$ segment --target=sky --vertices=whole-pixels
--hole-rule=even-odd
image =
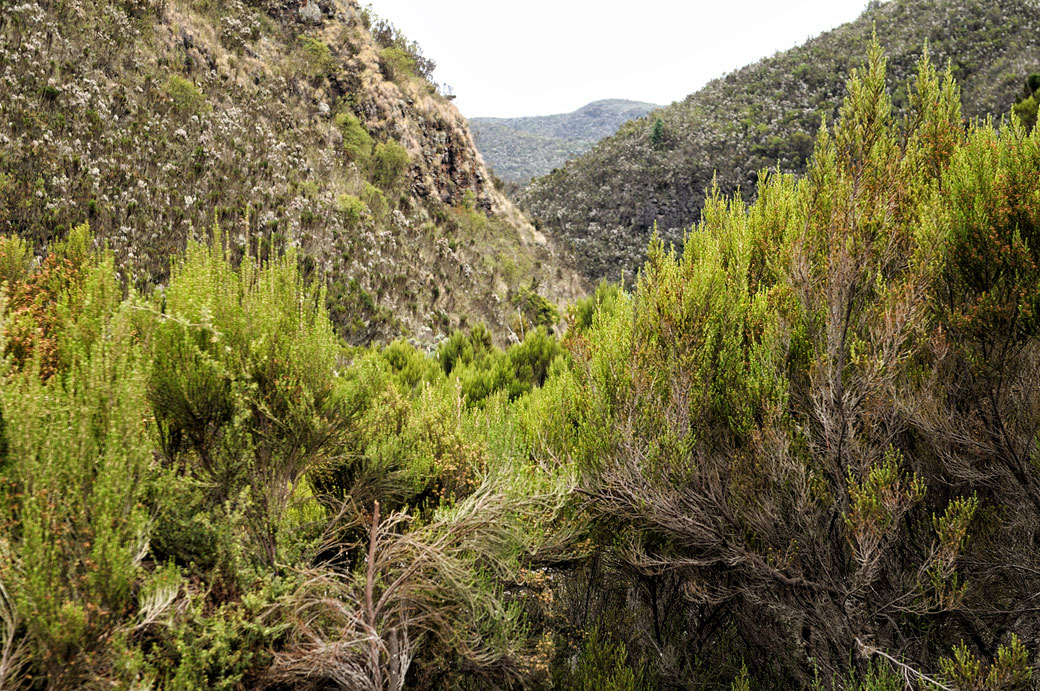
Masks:
[[[866,0],[642,0],[619,2],[605,0],[360,0],[421,46],[424,54],[437,62],[434,80],[452,86],[458,107],[466,117],[490,116],[509,117],[570,112],[596,99],[623,98],[665,105],[691,94],[712,79],[747,64],[795,46],[816,35],[857,17],[866,7]]]

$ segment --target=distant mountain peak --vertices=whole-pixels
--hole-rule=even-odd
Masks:
[[[545,174],[591,148],[598,141],[615,133],[621,125],[630,120],[642,117],[661,106],[653,104],[623,99],[603,99],[589,103],[570,113],[508,118],[471,118],[469,122],[477,145],[485,160],[497,175],[504,180],[516,184],[524,184],[533,177]]]

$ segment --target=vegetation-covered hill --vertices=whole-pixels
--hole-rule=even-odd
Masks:
[[[717,79],[698,92],[644,120],[636,120],[580,158],[529,186],[519,198],[548,234],[568,243],[587,276],[617,279],[623,269],[631,277],[641,263],[654,224],[668,242],[682,243],[684,230],[698,220],[706,191],[716,175],[719,188],[727,194],[740,188],[746,200],[753,197],[759,170],[777,167],[786,172],[803,173],[822,117],[832,122],[840,105],[844,79],[868,46],[874,25],[889,55],[893,102],[900,111],[907,106],[907,82],[926,43],[936,64],[950,64],[962,88],[965,114],[970,117],[1009,113],[1027,77],[1040,68],[1040,7],[1032,0],[895,0],[872,3],[859,19],[795,48]]]
[[[335,333],[320,282],[308,279],[296,247],[268,259],[239,255],[235,238],[220,234],[175,253],[164,289],[134,292],[112,251],[99,248],[86,225],[76,227],[38,262],[24,238],[0,235],[0,688],[45,691],[111,689],[189,691],[656,690],[1033,691],[1038,676],[1040,560],[1040,130],[963,122],[955,83],[922,61],[902,117],[893,117],[881,49],[872,47],[867,67],[853,74],[836,124],[817,133],[806,175],[773,174],[761,181],[754,204],[714,192],[681,255],[655,240],[632,292],[607,284],[572,308],[562,340],[540,327],[502,351],[483,327],[455,333],[430,355],[401,340],[379,348],[349,347]]]
[[[659,106],[646,103],[616,99],[592,102],[572,113],[544,116],[509,118],[470,118],[469,123],[479,150],[496,175],[505,181],[520,185],[526,184],[534,177],[544,175],[591,148],[600,140],[615,133],[622,124],[630,120],[642,117]]]
[[[504,339],[533,280],[555,300],[581,292],[574,274],[561,265],[552,248],[493,186],[461,115],[426,79],[433,66],[414,45],[350,0],[34,0],[5,4],[0,23],[0,231],[18,233],[42,249],[85,220],[139,286],[166,282],[170,254],[219,223],[237,250],[298,247],[304,267],[326,276],[336,326],[354,342],[392,337],[403,332],[427,341],[463,323],[487,322],[497,338]]]

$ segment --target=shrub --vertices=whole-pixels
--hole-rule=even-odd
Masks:
[[[178,75],[171,75],[166,82],[165,89],[175,108],[186,113],[196,113],[203,109],[206,104],[206,98],[192,82]]]
[[[416,61],[405,49],[392,45],[379,50],[379,58],[384,75],[389,79],[396,82],[404,81],[416,74]]]
[[[537,293],[535,289],[521,286],[513,295],[511,299],[512,304],[518,308],[521,316],[520,329],[525,331],[531,328],[544,327],[551,332],[559,320],[559,312],[557,307],[544,297]]]
[[[598,628],[594,628],[587,633],[574,670],[564,675],[554,686],[563,691],[597,691],[608,689],[615,691],[637,691],[656,687],[651,681],[648,674],[641,670],[633,670],[630,665],[626,648],[623,642],[613,641]]]
[[[981,657],[1013,631],[1028,635],[1013,614],[1040,585],[1020,580],[1017,564],[1037,562],[1032,537],[1040,525],[1040,479],[1034,459],[1039,339],[1037,253],[1040,132],[962,123],[956,86],[923,60],[906,96],[912,112],[896,122],[885,82],[886,64],[876,40],[865,69],[853,72],[838,123],[820,131],[806,178],[764,174],[752,205],[713,189],[680,255],[655,237],[631,298],[618,299],[612,308],[575,310],[585,330],[566,340],[573,360],[552,367],[553,377],[527,407],[530,442],[551,458],[576,460],[593,517],[600,583],[584,586],[584,601],[634,609],[627,650],[646,650],[659,672],[687,680],[701,669],[731,668],[734,655],[747,660],[749,677],[767,688],[809,688],[820,675],[823,687],[895,689],[903,672],[871,674],[845,683],[850,653],[862,674],[875,653],[933,673],[950,640],[976,641],[969,654]],[[994,677],[1011,689],[1026,683],[1025,645],[1003,649]],[[962,650],[943,672],[960,688],[985,688],[983,666]]]
[[[349,225],[353,226],[359,223],[367,209],[366,205],[356,196],[348,194],[342,194],[337,197],[337,209]]]
[[[319,39],[305,35],[299,35],[299,41],[303,55],[312,76],[321,76],[330,74],[336,69],[336,63],[329,46]]]
[[[343,399],[335,374],[339,345],[325,310],[325,294],[316,286],[304,287],[295,253],[263,264],[247,256],[236,271],[219,245],[219,232],[213,246],[190,245],[184,258],[175,265],[164,297],[168,318],[161,322],[157,336],[158,347],[149,382],[149,395],[156,414],[165,453],[171,461],[192,460],[200,477],[214,483],[214,502],[221,503],[246,490],[251,498],[250,527],[262,561],[271,565],[277,560],[281,521],[305,472],[321,463],[353,415]]]
[[[387,192],[396,191],[401,187],[410,162],[408,152],[398,143],[393,140],[376,144],[371,161],[371,175],[373,183]]]
[[[0,236],[0,290],[6,283],[9,287],[20,283],[27,278],[32,267],[34,258],[29,244],[24,240],[16,236]]]
[[[138,611],[137,593],[149,578],[143,563],[149,540],[150,517],[144,504],[152,459],[152,438],[146,393],[147,356],[137,342],[135,315],[127,306],[117,308],[121,296],[111,258],[83,266],[84,277],[59,298],[60,328],[49,335],[55,342],[55,351],[63,354],[61,370],[45,371],[39,355],[16,373],[5,373],[0,395],[11,462],[0,467],[1,500],[15,557],[0,567],[0,580],[6,581],[26,628],[34,673],[54,687],[75,687],[101,678],[113,686],[133,678],[134,657],[127,649],[134,613]]]
[[[336,115],[335,122],[343,137],[343,148],[345,153],[350,160],[360,163],[367,161],[373,150],[373,140],[358,118],[352,113],[345,111]]]

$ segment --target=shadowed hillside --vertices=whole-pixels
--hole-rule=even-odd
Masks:
[[[592,148],[598,141],[615,133],[622,124],[630,120],[642,117],[659,106],[646,103],[616,99],[593,102],[571,113],[545,116],[510,118],[471,118],[469,121],[477,146],[496,175],[508,182],[521,185],[527,184],[533,177],[546,174]]]
[[[434,64],[389,24],[371,15],[352,0],[258,0],[218,3],[205,0],[40,0],[7,7],[0,16],[0,228],[32,240],[38,252],[64,235],[70,226],[87,221],[139,287],[166,282],[171,254],[219,223],[236,253],[300,247],[304,271],[326,276],[330,308],[337,328],[353,342],[384,340],[402,333],[428,340],[461,324],[485,321],[502,341],[518,311],[513,299],[534,282],[554,300],[580,293],[580,280],[558,262],[554,249],[494,187],[461,115],[427,80]]]
[[[865,52],[874,25],[889,58],[890,87],[897,112],[907,108],[907,82],[926,42],[936,65],[949,65],[962,88],[965,116],[972,117],[1009,113],[1027,76],[1040,68],[1040,6],[1028,0],[896,0],[872,4],[859,19],[797,47],[717,79],[685,100],[625,126],[617,134],[562,169],[532,183],[519,199],[550,235],[568,243],[586,276],[618,278],[623,269],[630,277],[640,265],[654,224],[668,242],[682,243],[684,229],[699,219],[704,196],[714,177],[725,194],[740,189],[746,199],[753,197],[759,170],[778,166],[784,172],[803,173],[822,119],[835,120],[846,76]]]

